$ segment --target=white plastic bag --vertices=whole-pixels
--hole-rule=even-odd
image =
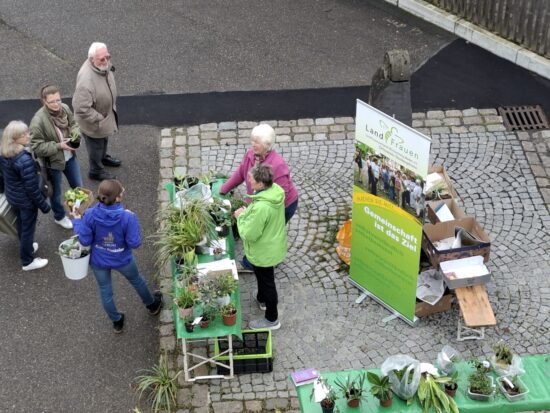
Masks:
[[[449,376],[453,374],[456,369],[455,363],[460,361],[461,357],[460,353],[455,349],[449,345],[445,345],[442,349],[437,356],[437,365],[440,371]]]
[[[174,203],[177,208],[181,208],[187,201],[193,199],[210,200],[212,196],[211,190],[209,186],[201,182],[200,182],[188,189],[176,192]]]
[[[416,294],[417,298],[431,305],[435,305],[443,296],[445,289],[443,279],[440,272],[434,269],[431,269],[420,273],[417,280],[417,287]]]
[[[381,366],[381,373],[388,376],[392,385],[393,392],[399,397],[404,400],[408,400],[413,398],[418,388],[421,374],[420,362],[407,355],[394,355],[387,358]],[[404,369],[406,370],[401,379],[397,376],[396,371]]]
[[[525,372],[521,359],[518,355],[512,355],[512,363],[509,365],[505,365],[496,362],[496,355],[491,355],[490,360],[491,364],[499,376],[520,376],[526,373]]]

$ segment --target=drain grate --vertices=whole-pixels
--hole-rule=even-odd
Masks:
[[[522,106],[500,107],[498,109],[499,115],[502,116],[504,125],[508,131],[528,131],[545,129],[549,129],[548,121],[544,112],[540,105],[533,106]]]

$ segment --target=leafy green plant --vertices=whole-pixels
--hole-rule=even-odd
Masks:
[[[344,397],[348,400],[365,400],[366,396],[364,393],[365,388],[366,374],[363,372],[358,375],[352,379],[351,376],[346,376],[345,379],[336,379],[334,383],[341,391]]]
[[[220,314],[223,316],[230,316],[236,313],[237,311],[236,307],[232,302],[221,307],[220,308]]]
[[[140,399],[147,392],[147,398],[154,413],[164,410],[170,413],[175,410],[177,390],[177,378],[182,371],[171,374],[168,368],[165,355],[160,357],[159,362],[150,369],[142,370],[143,374],[136,378],[136,389]]]
[[[391,384],[390,380],[388,376],[380,376],[375,373],[371,372],[367,372],[367,379],[372,385],[370,389],[370,393],[375,397],[380,400],[387,400],[391,399],[392,395]]]
[[[69,135],[69,141],[74,142],[76,142],[80,140],[81,136],[81,132],[79,127],[76,123],[71,129]]]
[[[441,377],[435,377],[428,373],[426,373],[421,376],[419,386],[417,392],[418,398],[423,411],[423,413],[427,413],[433,409],[437,413],[459,413],[458,407],[455,401],[446,394],[442,388],[441,385],[449,382],[449,378],[445,376]]]
[[[468,376],[469,388],[471,393],[475,393],[484,395],[488,395],[492,394],[494,389],[490,380],[486,373],[490,370],[490,367],[487,367],[489,363],[481,361],[477,359],[474,359],[467,362],[475,368],[475,371]]]
[[[496,362],[501,364],[512,365],[513,353],[508,345],[502,340],[501,340],[493,346],[493,350],[495,354]]]
[[[180,308],[188,308],[193,307],[198,297],[198,293],[195,291],[188,288],[182,288],[174,299],[175,304]]]
[[[326,409],[334,408],[334,413],[338,413],[341,411],[335,405],[337,398],[338,400],[338,395],[334,389],[329,384],[325,379],[319,377],[318,381],[327,391],[325,396],[319,404]],[[313,387],[310,396],[310,400],[314,400],[314,395],[315,387]]]
[[[217,277],[216,288],[216,295],[219,297],[231,294],[237,287],[237,282],[234,278],[232,272],[228,272]]]

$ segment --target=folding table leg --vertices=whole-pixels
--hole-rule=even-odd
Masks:
[[[474,340],[481,340],[485,338],[485,327],[475,328],[464,326],[460,317],[458,318],[457,333],[457,341]]]

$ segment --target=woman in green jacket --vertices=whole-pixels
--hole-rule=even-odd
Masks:
[[[284,190],[278,185],[273,182],[273,174],[271,166],[262,164],[253,168],[249,173],[249,177],[254,193],[249,196],[252,201],[249,206],[241,208],[235,211],[239,233],[243,243],[246,256],[252,265],[257,281],[258,290],[255,298],[259,305],[260,309],[265,310],[265,318],[251,321],[248,326],[252,329],[270,329],[274,330],[280,328],[277,309],[278,297],[274,274],[274,266],[282,262],[286,256],[287,248],[287,237],[285,223]]]
[[[80,138],[76,138],[76,142],[68,142],[72,131],[79,136],[78,126],[74,120],[73,114],[68,106],[62,103],[59,90],[56,86],[48,85],[41,89],[40,95],[43,106],[36,113],[31,121],[30,127],[31,139],[31,146],[35,155],[46,166],[53,190],[50,201],[56,223],[66,229],[72,229],[72,223],[66,215],[61,199],[62,185],[62,175],[64,174],[71,188],[82,187],[80,168],[75,151]]]

